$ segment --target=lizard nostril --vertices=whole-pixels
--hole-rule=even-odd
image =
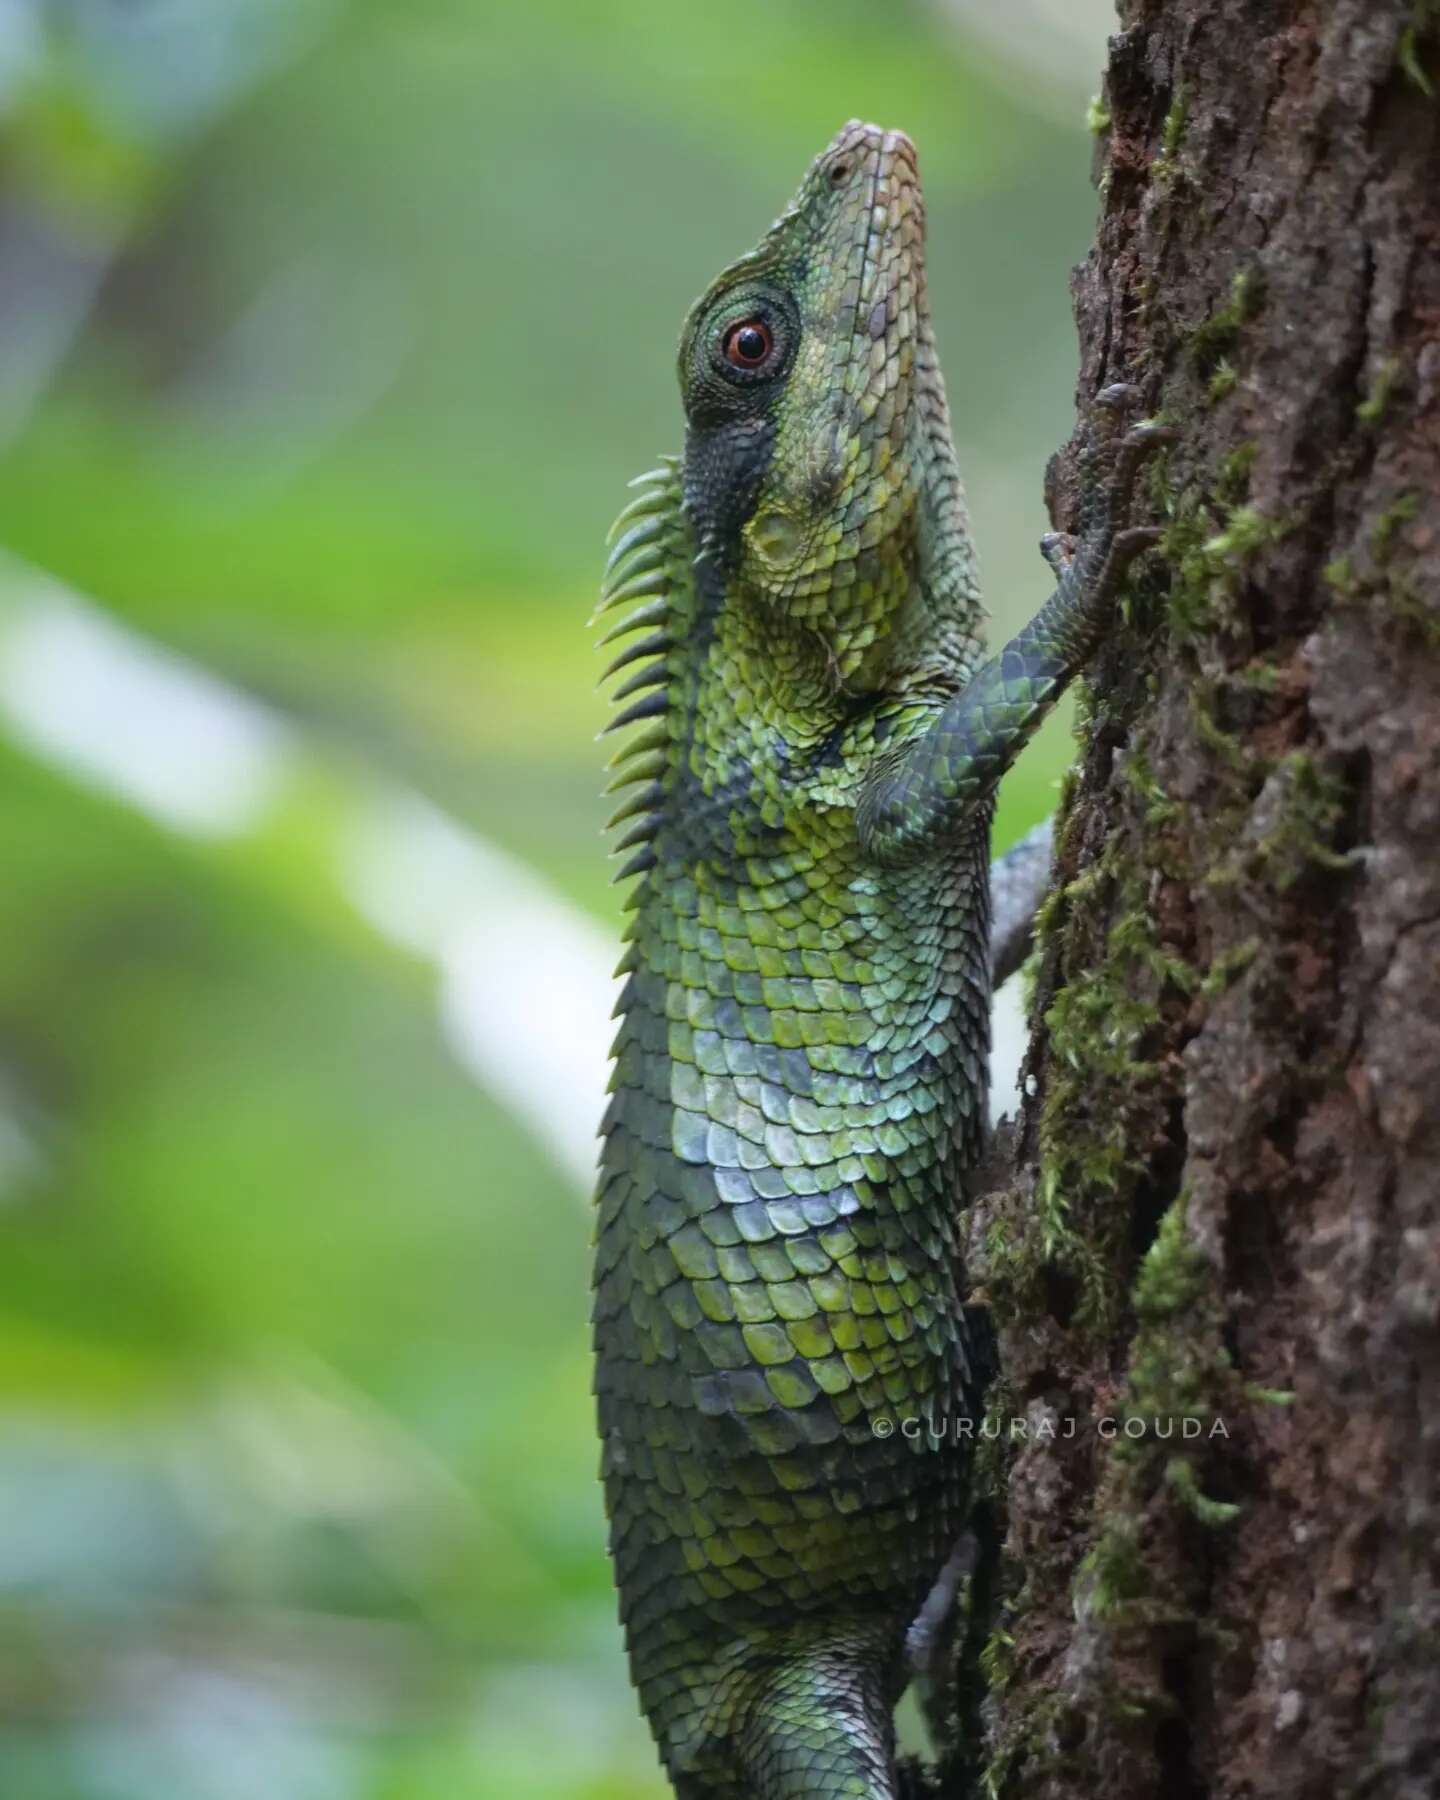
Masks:
[[[838,187],[846,180],[850,172],[851,166],[848,160],[841,158],[832,163],[829,172],[829,179],[832,186]]]

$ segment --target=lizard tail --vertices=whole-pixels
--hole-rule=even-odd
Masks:
[[[897,1800],[891,1708],[877,1690],[874,1675],[859,1658],[831,1649],[817,1649],[777,1665],[754,1697],[736,1745],[751,1792],[760,1800]]]

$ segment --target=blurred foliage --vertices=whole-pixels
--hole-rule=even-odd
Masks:
[[[735,0],[722,11],[642,0],[11,0],[0,25],[0,543],[274,706],[343,753],[407,779],[608,921],[613,915],[598,827],[595,669],[584,624],[602,536],[629,477],[679,441],[672,350],[689,299],[780,207],[804,164],[847,115],[906,125],[925,159],[937,317],[999,630],[1039,599],[1040,466],[1069,427],[1074,355],[1064,277],[1089,232],[1086,133],[1046,122],[928,6],[849,0]],[[307,846],[287,840],[281,881],[205,842],[184,841],[0,743],[0,1219],[0,1768],[23,1800],[441,1800],[588,1800],[661,1791],[625,1682],[604,1559],[588,1389],[583,1195],[446,1053],[424,973],[338,921],[308,891]],[[1005,795],[1002,838],[1046,812],[1065,741],[1052,729]]]

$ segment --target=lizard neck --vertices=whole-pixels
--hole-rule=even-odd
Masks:
[[[733,577],[709,614],[709,628],[692,645],[693,667],[678,685],[687,753],[680,758],[678,800],[684,804],[684,789],[731,790],[737,770],[770,771],[792,783],[805,765],[824,766],[840,779],[849,750],[847,728],[860,717],[923,701],[942,702],[963,682],[973,658],[973,640],[967,630],[936,631],[934,592],[925,578],[918,531],[899,536],[868,566],[863,582],[836,586],[811,607],[787,605]]]
[[[889,671],[893,621],[907,609],[915,583],[912,558],[898,549],[892,560],[875,570],[867,588],[870,623],[859,628],[848,615],[860,611],[851,589],[838,589],[821,595],[812,609],[780,604],[762,591],[734,582],[717,614],[713,635],[704,649],[697,687],[701,718],[723,736],[733,731],[750,740],[756,729],[778,734],[796,748],[823,741],[859,700],[884,688]]]

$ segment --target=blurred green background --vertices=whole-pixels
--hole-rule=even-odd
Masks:
[[[906,127],[919,142],[929,198],[934,307],[998,632],[1043,598],[1041,470],[1071,426],[1075,354],[1066,283],[1094,217],[1084,99],[1098,77],[1109,8],[1099,0],[731,0],[723,8],[633,0],[0,0],[0,1775],[5,1800],[590,1800],[661,1792],[623,1670],[605,1558],[588,1387],[584,1168],[604,1033],[594,1014],[616,916],[599,829],[596,666],[585,625],[604,533],[630,478],[680,442],[672,347],[690,298],[769,222],[814,152],[852,114]],[[1002,842],[1048,811],[1069,740],[1057,725],[1025,760],[1002,805]]]

